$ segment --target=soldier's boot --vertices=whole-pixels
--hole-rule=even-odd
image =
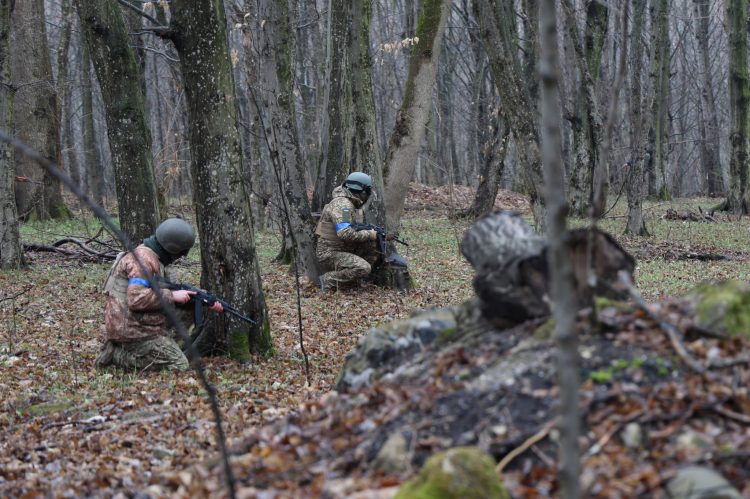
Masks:
[[[114,344],[110,341],[106,341],[101,350],[95,361],[96,368],[102,368],[112,364],[115,349]]]

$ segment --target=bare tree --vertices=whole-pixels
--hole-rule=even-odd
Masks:
[[[250,352],[267,353],[272,350],[269,320],[262,290],[248,195],[245,186],[234,93],[235,88],[228,44],[226,20],[223,3],[210,0],[172,0],[171,36],[179,53],[185,87],[188,112],[193,186],[193,202],[201,242],[202,286],[224,296],[254,318],[257,324],[249,328],[235,320],[212,317],[196,341],[198,349],[205,353],[227,348],[232,358],[247,361]],[[222,325],[227,330],[224,337]]]
[[[15,156],[13,147],[3,141],[0,145],[0,268],[4,269],[20,267],[23,262],[23,254],[20,242],[18,219],[14,191],[15,169]],[[10,15],[12,0],[0,0],[0,79],[4,82],[10,81]],[[6,85],[0,85],[0,127],[6,130],[13,130],[13,91]]]
[[[451,4],[450,0],[428,0],[423,3],[416,34],[417,41],[412,50],[404,96],[391,137],[384,165],[385,188],[386,226],[392,231],[397,232],[403,212],[405,199],[409,184],[414,174],[417,157],[425,134],[425,126],[429,117],[433,92],[437,71],[437,61],[440,51],[442,38]]]
[[[729,29],[730,46],[729,59],[729,93],[731,118],[730,141],[731,145],[730,164],[730,185],[728,197],[725,206],[728,211],[745,214],[750,213],[750,193],[748,189],[749,166],[748,161],[748,116],[750,101],[750,88],[748,82],[747,41],[747,23],[748,19],[747,2],[743,0],[728,0],[727,5],[727,19],[730,24]]]
[[[643,30],[646,4],[646,0],[632,0],[633,8],[633,18],[631,35],[632,45],[630,64],[630,144],[631,157],[627,164],[628,169],[627,178],[628,216],[625,233],[637,235],[648,235],[643,214],[642,205],[645,194],[644,189],[644,159],[643,154],[644,142],[643,138],[644,120],[644,106],[642,92],[643,44],[641,40]]]
[[[22,2],[16,2],[11,14],[11,36],[14,49],[11,51],[13,84],[16,90],[14,97],[15,136],[57,163],[60,151],[57,110],[57,95],[54,83],[46,33],[44,0],[27,0]],[[69,217],[69,211],[63,202],[60,182],[28,158],[18,157],[16,167],[18,175],[24,176],[34,181],[18,184],[15,198],[21,218],[34,217],[41,219]]]
[[[669,150],[669,126],[670,72],[671,50],[669,32],[669,0],[652,0],[651,11],[651,75],[653,94],[648,134],[648,159],[646,165],[648,177],[649,196],[664,199],[670,198],[669,185],[666,179]]]
[[[713,75],[713,67],[710,50],[710,36],[711,6],[708,0],[695,0],[694,5],[694,12],[696,27],[696,35],[699,49],[701,66],[701,121],[700,125],[701,135],[700,147],[702,168],[706,179],[706,188],[709,195],[723,194],[725,190],[723,182],[720,157],[719,127]]]
[[[565,175],[561,159],[561,112],[558,102],[558,43],[555,0],[540,0],[539,15],[541,50],[540,72],[541,88],[542,134],[541,139],[544,170],[546,206],[548,215],[547,234],[549,245],[548,258],[550,273],[550,285],[553,302],[553,316],[555,320],[555,337],[558,348],[557,375],[560,388],[560,450],[559,479],[562,497],[573,499],[581,497],[579,478],[580,473],[579,450],[580,418],[578,406],[579,375],[578,343],[575,328],[577,306],[572,267],[567,244],[566,217]]]
[[[295,119],[293,69],[293,38],[290,30],[288,6],[286,2],[264,0],[260,2],[254,29],[255,38],[253,46],[257,50],[258,86],[252,93],[262,121],[262,136],[268,148],[273,167],[272,172],[278,192],[277,203],[285,207],[282,211],[286,235],[281,257],[287,251],[291,251],[310,280],[317,281],[319,267],[315,253],[314,225],[307,195],[304,167],[299,146]]]
[[[84,35],[104,97],[108,134],[115,174],[120,225],[131,240],[140,240],[152,234],[160,219],[156,191],[151,150],[151,137],[146,116],[139,68],[128,39],[128,32],[118,3],[106,0],[76,0]]]

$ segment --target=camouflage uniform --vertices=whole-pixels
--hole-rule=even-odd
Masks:
[[[112,365],[131,370],[162,369],[166,368],[182,370],[187,369],[188,362],[180,347],[173,337],[174,332],[168,328],[167,319],[162,312],[158,297],[145,278],[133,254],[127,253],[115,262],[104,286],[104,292],[106,296],[105,315],[105,329],[106,343],[96,362],[97,367]],[[156,253],[145,245],[140,245],[133,252],[152,274],[165,275],[165,270]],[[162,294],[167,301],[173,302],[171,290],[162,290]]]
[[[333,190],[333,199],[324,207],[320,220],[316,229],[316,233],[319,237],[317,248],[317,256],[323,269],[326,282],[332,287],[348,284],[355,284],[359,279],[367,277],[371,271],[372,267],[380,257],[375,240],[376,234],[373,230],[356,231],[350,227],[351,222],[363,223],[364,215],[357,199],[349,194],[343,187],[339,186]]]

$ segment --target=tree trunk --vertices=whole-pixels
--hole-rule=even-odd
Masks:
[[[248,360],[250,352],[267,353],[272,350],[269,319],[263,296],[248,195],[245,188],[234,93],[235,89],[228,46],[225,14],[222,2],[217,0],[175,0],[171,3],[175,45],[179,53],[185,88],[188,112],[193,186],[193,201],[201,244],[202,286],[223,297],[258,323],[249,328],[241,321],[211,315],[195,345],[204,353],[227,349],[231,357],[240,360]],[[226,329],[226,336],[221,334],[222,326]]]
[[[258,91],[254,91],[254,98],[263,122],[263,137],[269,150],[278,194],[276,201],[283,206],[284,220],[296,244],[297,259],[309,279],[316,282],[320,273],[315,251],[314,224],[307,195],[305,176],[296,132],[293,79],[293,41],[289,26],[288,8],[287,3],[273,0],[264,0],[259,6],[255,47],[258,52]]]
[[[16,2],[11,15],[13,49],[11,53],[12,61],[12,79],[16,92],[14,96],[14,120],[16,137],[58,165],[60,151],[57,110],[57,99],[48,48],[44,8],[44,0],[26,0],[21,2]],[[23,218],[31,217],[41,219],[69,217],[69,211],[63,202],[60,182],[31,159],[18,155],[16,162],[17,174],[35,180],[17,185],[16,198],[19,215]]]
[[[631,157],[627,174],[628,217],[625,230],[625,234],[630,234],[644,236],[648,235],[642,210],[642,206],[644,195],[643,142],[643,106],[641,77],[643,49],[642,37],[646,0],[633,0],[633,20],[631,37],[632,43],[631,59],[630,120],[630,141]]]
[[[670,85],[670,60],[671,50],[669,32],[669,0],[653,0],[651,7],[651,19],[652,41],[650,49],[652,54],[651,75],[654,98],[652,103],[650,127],[648,132],[649,150],[653,151],[648,172],[648,182],[649,196],[661,199],[670,199],[669,184],[666,178],[668,165],[669,143],[669,107]]]
[[[15,155],[13,147],[4,142],[0,142],[0,269],[11,269],[20,267],[23,263],[23,253],[20,241],[18,217],[14,192],[15,168]],[[12,0],[0,0],[0,80],[5,82],[10,81],[10,17]],[[0,127],[6,130],[13,130],[13,91],[6,85],[0,85]]]
[[[471,205],[463,215],[467,217],[477,219],[487,214],[493,210],[504,167],[510,133],[508,126],[502,121],[499,109],[493,110],[487,109],[485,101],[488,97],[481,91],[478,106],[480,128],[478,132],[479,137],[481,166],[478,185]]]
[[[729,23],[729,103],[731,119],[730,136],[730,187],[726,205],[729,212],[746,214],[750,212],[750,195],[748,188],[748,108],[750,102],[750,89],[748,83],[747,42],[747,2],[743,0],[728,0],[727,5],[727,19]]]
[[[560,392],[560,419],[558,425],[560,432],[558,472],[561,496],[570,499],[581,498],[579,477],[581,469],[579,446],[580,427],[579,392],[580,387],[578,341],[576,330],[576,315],[579,303],[576,296],[571,252],[568,246],[566,227],[567,205],[565,191],[565,173],[561,158],[562,153],[560,124],[561,120],[561,110],[558,103],[558,69],[559,63],[555,0],[542,0],[539,5],[539,20],[541,52],[540,71],[541,88],[542,134],[541,138],[544,169],[546,206],[548,211],[547,236],[548,245],[547,260],[549,268],[550,292],[553,304],[554,332],[557,347],[557,375]],[[593,233],[590,241],[594,242],[596,233]]]
[[[501,100],[504,120],[513,132],[518,156],[520,173],[524,188],[530,197],[533,205],[536,226],[543,228],[545,224],[543,201],[541,194],[542,178],[539,139],[537,102],[532,95],[532,85],[525,80],[523,67],[517,53],[517,32],[515,21],[514,5],[512,0],[502,0],[495,2],[488,0],[475,0],[474,5],[474,14],[480,25],[480,33],[490,61],[490,68]],[[526,72],[531,71],[527,63]]]
[[[712,196],[725,194],[725,189],[722,174],[720,156],[720,146],[718,114],[714,92],[713,69],[709,46],[710,46],[710,9],[709,0],[696,0],[694,4],[696,23],[696,34],[700,56],[702,77],[701,82],[701,101],[702,119],[700,124],[701,140],[699,145],[701,154],[701,163],[705,178],[708,195]]]
[[[105,183],[104,173],[99,166],[94,119],[93,92],[93,84],[91,72],[91,61],[88,48],[84,42],[82,46],[81,70],[82,88],[82,128],[84,157],[87,182],[92,198],[97,204],[102,205],[106,188]]]
[[[409,184],[414,174],[417,158],[424,138],[426,125],[430,115],[433,90],[436,78],[437,64],[441,49],[441,43],[451,5],[449,0],[426,0],[423,4],[416,35],[419,41],[413,48],[410,58],[408,75],[402,104],[397,116],[384,165],[385,187],[386,226],[390,232],[397,232],[403,212],[405,199]]]
[[[586,8],[585,34],[583,41],[579,35],[573,8],[570,0],[563,1],[569,35],[574,45],[579,76],[571,124],[573,139],[574,159],[569,179],[569,194],[571,213],[578,216],[588,216],[594,189],[593,179],[595,168],[602,166],[598,153],[601,138],[602,124],[598,106],[598,84],[604,45],[607,36],[608,20],[608,6],[598,2],[590,2]]]
[[[138,64],[128,38],[128,32],[118,3],[105,0],[76,0],[86,43],[100,84],[104,100],[108,133],[116,184],[120,225],[131,240],[138,241],[152,234],[160,219],[156,191],[151,148],[151,137],[146,116]]]

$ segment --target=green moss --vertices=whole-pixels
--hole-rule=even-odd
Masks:
[[[444,344],[452,342],[458,330],[456,327],[448,327],[440,332],[438,340],[439,344]]]
[[[590,378],[593,382],[601,384],[611,382],[613,378],[613,370],[610,368],[606,368],[608,369],[594,371],[590,373]]]
[[[535,329],[533,335],[534,339],[541,340],[539,341],[549,340],[553,337],[555,325],[554,319],[550,319]]]
[[[501,499],[511,499],[496,471],[494,460],[488,455],[475,447],[458,447],[439,453],[428,460],[418,475],[401,486],[394,499],[484,499],[488,498]]]
[[[703,328],[731,335],[740,335],[750,338],[750,284],[743,281],[731,280],[713,284],[704,284],[699,286],[691,294],[697,302],[695,314],[697,324]]]
[[[246,362],[250,360],[250,343],[248,331],[241,329],[237,329],[230,332],[228,342],[229,355],[231,359],[240,362]]]

